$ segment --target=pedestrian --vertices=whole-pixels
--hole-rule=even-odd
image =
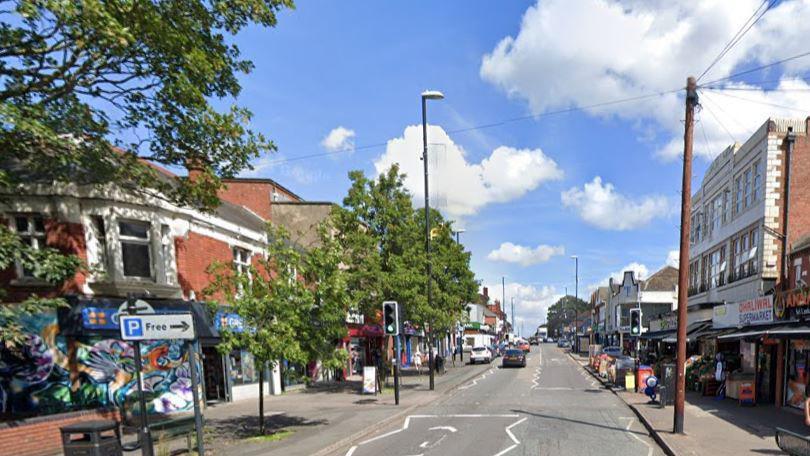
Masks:
[[[422,356],[417,347],[417,351],[414,353],[412,358],[412,362],[418,373],[421,377]]]
[[[724,399],[726,391],[725,386],[724,358],[722,353],[718,353],[716,356],[716,360],[715,379],[719,384],[717,391],[717,399]]]

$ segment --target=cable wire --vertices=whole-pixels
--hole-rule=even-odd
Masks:
[[[808,51],[774,62],[740,72],[721,78],[710,81],[704,84],[707,86],[720,82],[732,79],[737,77],[755,72],[794,60],[805,57],[810,56],[810,51]]]
[[[773,5],[776,2],[772,0],[764,0],[757,8],[751,16],[745,21],[734,35],[716,57],[697,79],[698,82],[725,56],[764,15]],[[763,6],[767,7],[760,13]]]
[[[805,113],[810,113],[810,110],[782,105],[758,100],[754,100],[729,94],[722,91],[715,90],[712,93],[740,100],[763,105],[767,106],[776,107],[793,111]]]
[[[724,109],[720,103],[715,100],[710,98],[705,90],[702,94],[703,98],[707,101],[710,101],[721,113],[725,115],[729,118],[738,126],[743,130],[747,132],[749,136],[753,136],[754,132],[747,127]]]
[[[582,106],[568,108],[536,114],[510,118],[491,123],[464,128],[446,131],[447,134],[455,134],[491,128],[515,122],[532,119],[538,119],[563,114],[581,111],[647,99],[666,95],[679,92],[684,88],[679,88],[666,91],[653,93]],[[321,153],[316,153],[275,160],[268,162],[268,165],[273,165],[314,158],[337,155],[341,153],[365,150],[386,146],[388,141],[378,143],[360,146],[348,149]]]
[[[713,111],[707,104],[705,105],[701,105],[703,106],[707,109],[712,116],[729,136],[733,143],[737,143],[738,142],[734,136],[735,135],[732,135],[730,131],[725,125]]]

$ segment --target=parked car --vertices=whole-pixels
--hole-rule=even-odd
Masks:
[[[617,357],[623,355],[622,350],[620,347],[616,346],[608,346],[610,347],[605,347],[600,351],[603,353],[609,356],[613,357]]]
[[[475,364],[480,362],[485,363],[490,363],[492,359],[492,355],[489,349],[482,346],[472,348],[470,359],[470,364]]]
[[[513,366],[522,367],[526,367],[526,357],[525,353],[521,350],[517,349],[510,349],[505,352],[502,362],[502,367],[508,367]]]
[[[527,342],[523,341],[521,341],[520,343],[519,341],[517,348],[525,353],[529,353],[531,351],[531,347],[530,346]]]

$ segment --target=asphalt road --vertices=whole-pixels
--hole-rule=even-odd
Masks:
[[[532,347],[526,368],[500,369],[500,358],[493,362],[491,369],[434,404],[419,408],[400,422],[342,450],[339,454],[347,456],[415,456],[440,455],[444,456],[561,455],[658,455],[663,454],[630,409],[610,391],[605,390],[562,350],[551,344]]]

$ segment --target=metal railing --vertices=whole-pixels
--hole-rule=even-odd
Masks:
[[[779,448],[790,455],[799,456],[810,456],[810,439],[802,435],[780,428],[776,428],[775,436],[776,442]]]

